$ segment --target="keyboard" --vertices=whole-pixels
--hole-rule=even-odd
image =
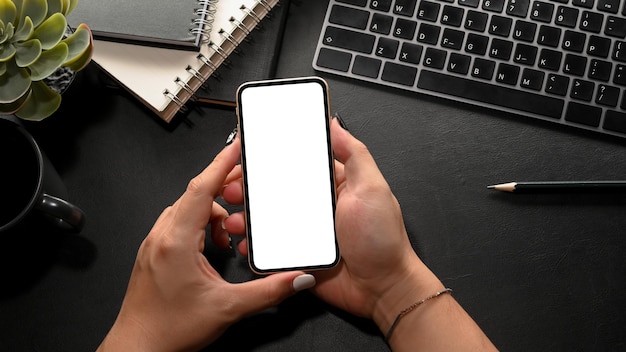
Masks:
[[[313,61],[313,69],[354,79],[445,98],[620,137],[626,138],[626,0],[330,0]]]

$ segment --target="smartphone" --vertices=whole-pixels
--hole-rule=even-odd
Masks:
[[[319,77],[296,78],[248,82],[239,87],[237,93],[237,108],[238,126],[241,142],[241,158],[244,186],[244,200],[248,246],[248,260],[252,271],[261,274],[291,270],[313,270],[329,268],[337,264],[340,256],[335,234],[335,204],[334,161],[330,138],[330,109],[327,83]]]

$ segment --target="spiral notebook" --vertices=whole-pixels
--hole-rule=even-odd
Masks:
[[[94,0],[81,0],[68,17],[68,22],[73,26],[83,23],[89,25],[95,39],[109,40],[122,42],[199,51],[201,44],[206,40],[205,25],[210,22],[215,11],[215,0],[138,0],[128,1]]]
[[[178,112],[187,110],[186,103],[191,100],[196,100],[196,94],[221,65],[228,65],[230,56],[251,33],[279,2],[279,0],[213,0],[215,7],[211,23],[204,25],[208,35],[208,42],[201,45],[199,52],[141,45],[129,44],[110,41],[95,40],[93,57],[93,61],[121,85],[166,122],[171,122]],[[258,57],[260,61],[268,58]]]

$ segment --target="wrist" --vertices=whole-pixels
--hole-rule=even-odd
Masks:
[[[383,293],[377,301],[373,313],[372,318],[383,334],[387,333],[399,314],[406,308],[427,297],[445,288],[439,279],[415,256],[415,262],[409,263],[405,272],[395,278],[396,282],[390,289]]]

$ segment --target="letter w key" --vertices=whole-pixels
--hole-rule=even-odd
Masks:
[[[396,0],[393,8],[393,12],[400,15],[412,17],[415,10],[417,1],[418,0]]]

